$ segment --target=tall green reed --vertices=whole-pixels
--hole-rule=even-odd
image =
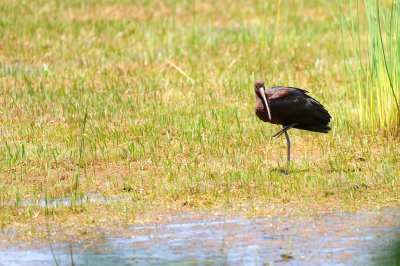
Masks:
[[[399,86],[400,68],[400,1],[394,1],[364,0],[364,2],[356,1],[355,6],[356,12],[352,11],[346,15],[340,4],[345,77],[348,81],[347,99],[356,102],[355,108],[349,111],[349,116],[358,118],[360,129],[371,133],[382,132],[389,135],[399,135],[400,123],[400,108],[399,104],[400,90]]]

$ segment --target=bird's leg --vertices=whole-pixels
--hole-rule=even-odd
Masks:
[[[283,126],[283,129],[276,133],[273,137],[278,137],[282,135],[284,133],[286,138],[287,144],[287,170],[282,170],[283,173],[287,175],[289,173],[290,163],[290,154],[291,144],[289,136],[287,131],[297,125],[296,123],[294,124]]]
[[[287,142],[287,172],[289,171],[290,163],[290,154],[291,144],[289,136],[287,130],[285,131],[285,135]]]
[[[283,129],[279,131],[275,134],[271,137],[273,138],[276,137],[276,138],[280,136],[286,131],[289,129],[289,125],[285,126],[283,126]]]
[[[287,131],[297,125],[297,123],[294,123],[294,124],[283,126],[283,129],[279,131],[271,137],[278,137],[280,136]]]

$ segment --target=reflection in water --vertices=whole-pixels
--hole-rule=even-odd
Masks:
[[[244,219],[246,218],[228,218],[220,216],[202,216],[190,214],[183,214],[169,217],[170,222],[158,225],[134,225],[118,232],[103,232],[99,234],[100,229],[96,229],[96,237],[91,240],[71,242],[72,253],[68,243],[60,243],[52,246],[54,253],[54,259],[48,246],[37,249],[20,250],[16,249],[0,249],[0,265],[33,265],[56,264],[55,259],[62,265],[71,264],[72,261],[78,265],[126,265],[135,264],[142,265],[167,263],[192,264],[202,265],[207,264],[261,265],[268,263],[304,264],[308,263],[327,264],[358,264],[386,262],[394,250],[389,249],[396,239],[399,239],[400,217],[398,210],[386,210],[378,212],[340,213],[324,215],[313,219],[300,217],[292,218],[275,217]]]

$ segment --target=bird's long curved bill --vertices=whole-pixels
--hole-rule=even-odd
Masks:
[[[262,86],[259,90],[265,105],[266,106],[269,119],[270,121],[271,119],[271,112],[265,95],[265,90]]]

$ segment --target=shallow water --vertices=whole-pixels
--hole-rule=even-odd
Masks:
[[[14,205],[14,206],[18,205],[25,206],[33,205],[37,205],[41,207],[45,207],[54,208],[66,206],[71,206],[77,204],[86,204],[91,202],[94,203],[106,204],[118,201],[124,197],[119,196],[107,197],[103,197],[98,193],[92,193],[82,196],[78,195],[75,199],[70,197],[60,198],[43,199],[27,200],[22,200],[18,202],[9,202],[9,205]]]
[[[187,213],[163,218],[161,224],[136,224],[117,232],[96,230],[96,239],[82,241],[73,240],[69,243],[45,244],[35,248],[17,247],[0,249],[0,265],[56,265],[56,261],[61,265],[71,265],[72,260],[76,265],[158,265],[162,264],[229,265],[245,265],[284,264],[295,265],[304,264],[345,265],[382,263],[390,257],[394,242],[400,239],[400,210],[387,209],[381,211],[327,214],[312,218],[292,217],[293,218],[272,217],[252,218],[230,217],[194,214]]]

